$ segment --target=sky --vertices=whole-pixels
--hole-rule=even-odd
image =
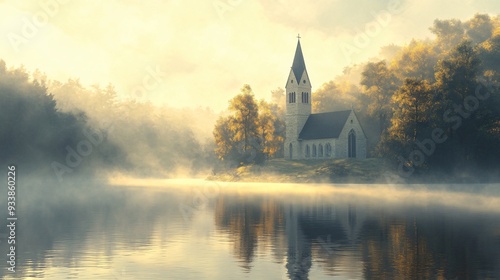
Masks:
[[[254,0],[147,0],[110,0],[106,1],[88,0],[51,0],[29,1],[0,0],[0,57],[10,67],[24,66],[29,72],[38,69],[54,80],[79,79],[84,86],[98,84],[104,86],[112,84],[121,98],[130,98],[177,107],[209,107],[217,111],[225,109],[230,98],[239,93],[244,84],[250,84],[257,98],[270,98],[270,91],[284,86],[290,70],[299,34],[309,76],[314,90],[341,74],[345,67],[377,57],[381,47],[392,44],[405,45],[413,38],[421,39],[432,38],[429,28],[435,19],[457,18],[465,21],[476,13],[500,14],[500,1],[494,0],[383,0],[379,1],[361,0],[274,1]]]

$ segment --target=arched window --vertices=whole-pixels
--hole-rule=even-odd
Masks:
[[[312,147],[312,157],[316,157],[317,155],[317,153],[316,144],[313,144]]]
[[[330,143],[327,143],[325,146],[325,151],[326,149],[325,156],[327,157],[331,157],[332,155],[332,148]]]
[[[293,156],[293,147],[291,142],[289,145],[289,158],[292,159],[293,158],[292,154]]]
[[[348,135],[348,157],[351,158],[355,158],[356,156],[356,138],[355,131],[353,130],[351,130]]]
[[[318,146],[318,157],[323,157],[323,146],[324,145],[320,144]]]
[[[305,103],[305,92],[302,92],[302,96],[301,94],[302,98],[302,103]]]
[[[310,149],[309,145],[306,145],[305,157],[309,158],[310,156]]]
[[[302,92],[302,100],[301,98],[302,102],[303,103],[309,103],[309,93],[305,92]]]

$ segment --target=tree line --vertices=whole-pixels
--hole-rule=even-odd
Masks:
[[[131,176],[159,176],[166,177],[179,175],[192,176],[210,169],[215,159],[211,129],[217,115],[209,108],[176,108],[154,105],[149,102],[138,102],[132,99],[118,99],[117,93],[111,84],[103,88],[97,85],[85,87],[77,80],[73,79],[63,82],[48,79],[39,69],[30,74],[24,67],[8,69],[4,61],[0,60],[0,161],[3,165],[14,164],[28,176],[53,180],[55,184],[72,182],[77,178],[94,178],[114,172],[125,173]]]
[[[400,50],[392,61],[383,61],[368,63],[365,67],[361,77],[362,92],[370,104],[367,108],[370,115],[378,119],[380,130],[380,140],[373,152],[374,155],[386,157],[400,163],[400,174],[408,175],[425,170],[437,170],[447,172],[461,172],[467,170],[497,170],[500,162],[500,97],[499,92],[500,64],[492,63],[500,59],[500,19],[478,14],[468,21],[464,22],[457,20],[436,20],[431,30],[436,35],[436,39],[425,41],[414,41]]]

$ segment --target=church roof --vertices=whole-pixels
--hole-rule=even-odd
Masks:
[[[320,139],[333,138],[338,138],[352,110],[342,111],[330,112],[314,114],[309,115],[307,120],[299,135],[299,139],[304,140]]]
[[[292,70],[297,80],[300,81],[301,78],[303,73],[306,68],[304,59],[300,43],[300,39],[299,38],[297,45],[295,54],[292,66]]]

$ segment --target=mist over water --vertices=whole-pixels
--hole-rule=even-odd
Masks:
[[[192,179],[177,180],[114,178],[107,185],[91,186],[83,183],[51,191],[20,190],[18,197],[23,206],[19,208],[18,255],[19,259],[17,277],[47,279],[186,279],[329,279],[333,276],[352,279],[371,278],[407,279],[423,275],[427,278],[443,277],[449,279],[500,277],[500,204],[499,185],[462,186],[456,185],[355,185],[223,183]],[[3,279],[13,279],[11,275],[1,271]],[[0,250],[6,251],[6,242],[0,242]],[[467,190],[482,188],[481,192],[473,193]],[[3,200],[0,207],[7,207]]]

